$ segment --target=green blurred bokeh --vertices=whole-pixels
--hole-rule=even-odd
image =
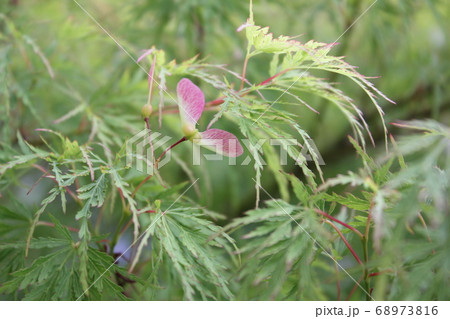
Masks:
[[[40,142],[35,129],[41,127],[57,130],[82,143],[86,142],[89,132],[84,115],[78,114],[69,121],[59,124],[53,122],[83,102],[92,113],[105,119],[124,138],[144,128],[139,112],[146,99],[147,91],[146,74],[133,62],[143,51],[153,46],[165,50],[167,59],[186,60],[198,54],[209,63],[222,64],[240,74],[246,49],[245,35],[235,31],[248,18],[248,3],[242,0],[218,1],[196,0],[108,0],[87,1],[57,0],[9,0],[1,2],[0,9],[3,17],[0,21],[0,70],[3,79],[8,65],[8,85],[12,93],[9,97],[2,93],[2,140],[15,143],[14,131],[19,130],[26,140]],[[346,0],[256,1],[254,7],[256,25],[269,26],[274,35],[298,36],[298,41],[340,42],[330,54],[346,57],[346,61],[359,67],[359,73],[374,77],[374,84],[397,104],[380,101],[385,111],[387,123],[405,119],[432,118],[448,124],[450,115],[450,94],[446,87],[450,76],[449,28],[450,8],[445,1]],[[323,101],[304,94],[303,98],[320,111],[320,116],[301,107],[289,106],[289,110],[299,115],[301,124],[314,140],[325,161],[324,171],[327,176],[353,168],[355,156],[346,138],[351,133],[348,123],[337,110],[330,107]],[[252,165],[227,169],[225,161],[205,163],[201,168],[194,168],[194,172],[207,171],[210,178],[198,183],[204,205],[232,217],[254,206],[255,196]],[[358,87],[338,76],[322,74],[350,96],[363,111],[379,148],[383,149],[384,138],[380,119],[368,98]],[[268,59],[262,56],[251,60],[247,73],[249,81],[257,83],[268,77]],[[172,184],[186,180],[186,175],[175,163],[164,168],[163,174]],[[173,136],[179,134],[177,115],[164,117],[162,131]],[[270,172],[264,172],[263,183],[276,197],[277,189]],[[218,95],[209,86],[201,84],[209,101]],[[127,119],[128,127],[114,127],[113,117]],[[173,93],[178,79],[170,79],[166,86]],[[236,133],[236,128],[225,122],[216,125]],[[6,98],[10,100],[9,115],[5,114]],[[206,115],[199,125],[204,128],[208,119]],[[181,157],[186,152],[180,147]],[[377,153],[377,147],[368,152]],[[388,126],[395,135],[395,128]]]

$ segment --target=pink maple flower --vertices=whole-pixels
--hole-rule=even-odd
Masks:
[[[201,116],[205,105],[205,98],[203,93],[200,88],[186,78],[182,78],[177,85],[178,106],[182,124],[182,129],[185,139],[204,147],[208,148],[220,154],[230,157],[238,157],[243,153],[243,149],[238,139],[233,134],[223,130],[217,129],[207,129],[206,131],[200,132],[196,128],[197,122]]]

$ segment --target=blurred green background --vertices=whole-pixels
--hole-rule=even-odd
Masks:
[[[72,0],[5,0],[0,3],[0,105],[1,141],[12,146],[17,142],[15,133],[18,129],[26,140],[32,143],[42,143],[35,129],[42,127],[59,131],[82,144],[88,140],[91,129],[87,118],[97,117],[102,119],[101,133],[109,137],[113,131],[121,137],[112,144],[117,150],[124,140],[144,128],[139,111],[147,98],[146,74],[133,62],[143,51],[153,46],[165,50],[167,60],[175,59],[180,62],[196,55],[210,63],[223,64],[235,72],[241,72],[246,46],[245,34],[235,31],[248,18],[248,2],[240,0],[218,1],[196,0],[115,0],[77,1],[93,19]],[[255,24],[268,27],[276,35],[298,36],[298,41],[340,42],[329,54],[346,57],[346,61],[357,66],[360,73],[375,77],[373,83],[397,104],[379,101],[386,112],[386,123],[408,119],[433,118],[445,123],[450,123],[450,94],[447,83],[450,77],[449,46],[449,33],[450,6],[444,1],[349,0],[345,1],[333,0],[259,1],[254,2]],[[322,113],[318,115],[303,108],[289,107],[290,111],[299,115],[301,124],[314,140],[326,164],[323,168],[326,177],[354,168],[356,156],[345,136],[351,133],[348,123],[336,109],[328,107],[325,101],[313,98],[305,94],[303,98]],[[208,196],[194,197],[209,208],[233,217],[254,206],[255,196],[252,165],[226,169],[227,159],[221,162],[209,162],[193,169],[194,175],[203,176],[198,191]],[[362,109],[376,140],[376,148],[369,147],[369,153],[384,152],[384,138],[380,119],[368,98],[357,86],[336,75],[322,74],[353,99],[356,105]],[[249,63],[247,75],[251,82],[258,83],[268,77],[268,57],[258,56]],[[187,175],[176,163],[163,168],[162,175],[172,183],[186,181]],[[162,132],[179,137],[178,115],[164,116]],[[277,188],[270,172],[263,172],[263,184],[276,198]],[[54,121],[83,104],[86,109],[69,120],[59,124]],[[215,126],[238,133],[236,128],[224,121]],[[217,98],[217,93],[203,86],[208,101]],[[23,177],[22,182],[29,187],[39,175]],[[178,79],[170,79],[166,86],[173,93]],[[185,145],[176,151],[183,157],[188,157]],[[129,53],[131,58],[106,34],[105,30]],[[209,119],[206,115],[199,124],[204,128]],[[395,135],[397,131],[391,124],[388,129]],[[34,204],[33,197],[28,197],[29,204]],[[36,201],[43,197],[36,192]],[[94,19],[105,29],[99,28]],[[152,126],[157,127],[156,118]]]

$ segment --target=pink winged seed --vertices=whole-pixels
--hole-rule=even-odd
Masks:
[[[136,61],[137,62],[139,63],[141,60],[150,54],[155,50],[153,49],[148,49],[150,50],[145,50],[141,56],[140,55]]]
[[[209,129],[201,133],[201,138],[200,145],[208,146],[216,151],[217,153],[225,155],[229,157],[238,157],[243,153],[243,149],[238,139],[233,134],[223,130],[217,129]]]
[[[177,91],[179,107],[180,115],[183,121],[195,125],[200,117],[203,111],[205,103],[205,98],[203,93],[200,88],[193,83],[187,78],[182,78],[179,82],[177,86]]]

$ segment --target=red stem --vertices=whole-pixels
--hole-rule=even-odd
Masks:
[[[286,69],[282,71],[281,71],[273,76],[265,80],[256,86],[262,86],[273,80],[275,78],[291,70],[292,69]]]
[[[39,227],[39,225],[51,227],[55,228],[55,224],[53,223],[43,221],[39,221],[37,224]],[[62,226],[65,227],[70,231],[75,232],[79,232],[79,229],[67,226]]]
[[[245,58],[243,68],[241,79],[240,90],[242,90],[244,86],[245,79],[246,73],[247,65],[249,58],[248,53],[247,56]]]
[[[218,99],[211,101],[205,104],[207,105],[204,106],[214,106],[219,105],[225,102],[224,101],[222,98],[218,98]]]
[[[291,70],[292,69],[286,69],[282,71],[271,77],[268,78],[260,83],[256,85],[257,87],[265,85],[277,77]],[[220,97],[216,99],[211,101],[210,101],[205,104],[205,107],[216,106],[221,104],[224,103],[224,98],[226,97]],[[168,110],[164,112],[171,113],[178,113],[178,109],[176,106],[172,106],[177,109],[172,110]],[[244,92],[240,95],[241,97],[246,96],[249,92],[250,91],[245,91],[247,92]]]
[[[124,226],[120,232],[118,237],[122,236],[122,235],[128,228],[132,223],[132,219],[130,219],[128,223]],[[157,211],[153,210],[148,210],[146,211],[142,213],[157,213]]]
[[[120,232],[118,237],[122,236],[122,235],[125,231],[132,223],[132,219],[130,219],[128,223],[124,226]]]
[[[150,71],[148,75],[149,89],[148,104],[151,104],[152,95],[153,91],[153,80],[155,65],[156,59],[156,55],[154,55],[154,57]]]
[[[341,221],[326,213],[318,209],[315,209],[316,212],[328,218],[329,219],[334,221],[351,230],[357,234],[360,238],[364,238],[363,237],[362,233],[353,227]]]
[[[152,161],[154,161],[154,150],[151,138],[151,131],[150,126],[149,119],[147,116],[144,120],[146,124],[146,126],[149,132],[149,142],[151,150],[152,157]]]
[[[150,175],[146,177],[136,188],[132,194],[131,196],[133,199],[135,195],[142,185],[152,177],[154,175]]]
[[[33,185],[26,194],[27,195],[29,195],[33,190],[39,183],[44,177],[46,177],[50,176],[49,174],[45,173],[33,184]]]
[[[119,188],[116,189],[118,190],[121,200],[122,206],[123,208],[127,207],[128,210],[128,205],[125,204],[125,200],[122,190]]]
[[[36,168],[42,172],[45,173],[46,176],[43,177],[48,177],[53,180],[57,185],[58,183],[55,177],[49,173],[46,169],[41,166],[37,164],[32,164],[32,166]],[[81,204],[81,200],[68,188],[69,187],[63,186],[64,188],[73,199],[77,202]],[[28,195],[32,190],[37,184],[36,184],[34,185],[33,185],[32,189],[29,190]],[[37,181],[39,182],[42,178],[42,177]]]
[[[346,299],[346,301],[349,301],[351,297],[358,287],[363,278],[362,276],[358,281],[353,287]]]
[[[332,223],[329,221],[325,220],[325,222],[326,222],[332,226],[336,231],[339,235],[343,241],[354,257],[359,264],[362,265],[362,262],[358,256],[355,251],[343,235],[341,231]]]
[[[173,148],[179,144],[185,141],[186,141],[186,137],[182,137],[181,139],[166,149],[159,157],[156,161],[155,164],[155,168],[158,169],[158,164],[159,162],[166,153]]]

